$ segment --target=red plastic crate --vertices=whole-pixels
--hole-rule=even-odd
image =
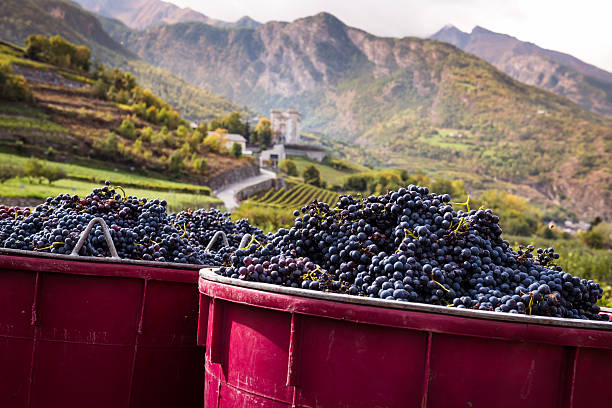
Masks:
[[[233,280],[203,269],[199,283],[201,296],[198,342],[206,347],[206,375],[205,406],[209,408],[226,407],[420,407],[424,408],[477,407],[515,408],[520,407],[610,407],[608,388],[612,382],[612,323],[495,313],[333,294]]]
[[[196,344],[198,313],[197,266],[165,264],[92,258],[44,255],[23,251],[0,250],[0,407],[80,407],[202,407],[204,390],[203,349]]]

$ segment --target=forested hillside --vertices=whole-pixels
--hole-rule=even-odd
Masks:
[[[489,62],[512,77],[522,82],[542,88],[566,97],[587,109],[601,114],[612,115],[612,73],[608,72],[586,63],[570,55],[555,51],[542,48],[532,43],[521,41],[509,35],[493,32],[477,25],[470,33],[463,32],[452,26],[446,26],[430,38],[450,43],[463,50],[471,53]]]
[[[195,130],[165,101],[139,84],[138,77],[101,65],[91,68],[90,51],[87,47],[71,44],[59,36],[28,36],[25,49],[0,41],[0,197],[41,200],[68,187],[76,192],[89,191],[96,182],[108,180],[142,190],[159,190],[172,208],[197,207],[221,203],[213,198],[208,184],[217,186],[233,172],[249,175],[257,172],[250,159],[232,156],[220,139],[207,135],[205,122]]]
[[[72,3],[61,0],[3,0],[0,18],[0,39],[20,45],[24,44],[26,38],[31,34],[60,35],[72,43],[86,45],[91,49],[93,58],[113,67],[117,67],[138,77],[141,85],[150,89],[177,109],[188,119],[198,121],[223,116],[233,111],[245,111],[246,107],[237,105],[225,98],[194,86],[159,68],[149,64],[127,50],[109,36],[95,16]]]

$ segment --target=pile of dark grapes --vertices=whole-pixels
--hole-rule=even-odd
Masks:
[[[0,247],[23,250],[70,254],[76,245],[81,233],[93,218],[100,217],[107,223],[119,258],[151,261],[184,263],[219,266],[229,262],[230,253],[236,250],[243,235],[248,234],[264,239],[265,237],[260,230],[253,227],[245,219],[235,223],[230,220],[229,215],[215,209],[209,210],[186,211],[168,215],[165,201],[125,196],[123,190],[106,182],[103,188],[96,189],[83,199],[75,195],[63,194],[48,199],[32,211],[14,207],[0,207]],[[110,254],[101,226],[96,223],[79,255],[103,257]],[[207,253],[205,249],[213,235],[219,229],[228,235],[229,247],[216,246]]]
[[[514,251],[501,237],[499,218],[488,209],[469,210],[469,202],[463,203],[465,210],[455,210],[448,195],[431,194],[426,187],[410,186],[382,195],[360,199],[343,195],[334,209],[316,201],[293,214],[297,217],[291,229],[281,229],[264,240],[253,239],[249,246],[232,253],[230,266],[225,265],[218,270],[219,274],[237,279],[406,302],[416,302],[460,308],[559,317],[601,320],[597,303],[603,292],[599,284],[564,272],[555,262],[559,257],[552,248],[536,249],[531,246]]]

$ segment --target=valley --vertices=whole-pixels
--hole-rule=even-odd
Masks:
[[[444,176],[504,183],[514,186],[513,191],[533,192],[528,198],[549,205],[560,205],[581,213],[587,218],[600,215],[608,219],[611,215],[606,203],[610,200],[612,135],[612,118],[587,111],[567,99],[515,80],[481,59],[438,41],[415,38],[380,38],[346,25],[332,15],[323,13],[289,22],[271,22],[255,28],[236,30],[211,26],[200,22],[186,22],[136,30],[103,19],[103,25],[115,39],[147,61],[168,70],[198,86],[204,87],[263,112],[278,106],[292,106],[304,113],[304,128],[368,152],[371,157],[352,157],[364,164],[376,165],[383,163],[412,171],[421,170]],[[453,138],[449,133],[462,135]]]

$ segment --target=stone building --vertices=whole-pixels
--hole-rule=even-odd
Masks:
[[[279,162],[286,159],[286,153],[285,148],[283,144],[275,144],[272,148],[262,151],[260,155],[260,167],[269,167],[276,168]]]
[[[326,155],[325,150],[318,146],[303,144],[300,137],[301,125],[301,112],[294,110],[288,110],[272,109],[270,117],[271,127],[273,135],[272,138],[273,148],[261,151],[260,156],[260,166],[265,166],[276,167],[279,161],[284,160],[288,155],[299,156],[303,156],[316,161],[322,161]]]
[[[216,131],[208,131],[206,135],[218,135],[222,140],[223,145],[227,150],[231,149],[233,144],[236,143],[240,145],[241,149],[242,155],[246,155],[248,156],[253,155],[251,151],[247,149],[246,143],[246,139],[242,135],[238,134],[224,133],[220,133]]]
[[[286,144],[300,144],[301,118],[301,112],[294,110],[287,110],[273,109],[271,112],[271,126],[273,133],[273,143]]]

